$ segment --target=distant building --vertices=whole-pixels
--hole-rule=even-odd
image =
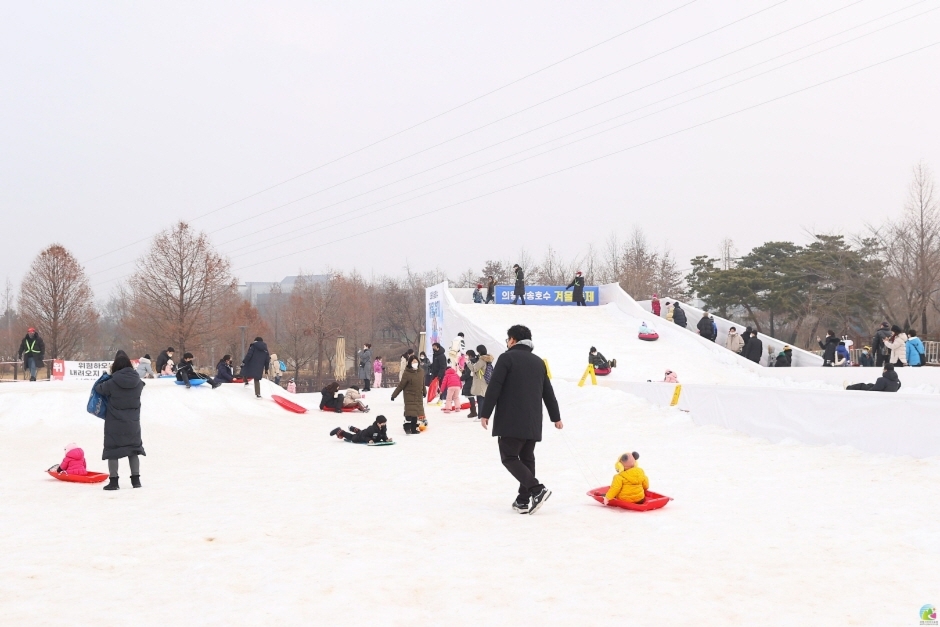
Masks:
[[[288,276],[279,282],[248,282],[238,285],[239,294],[260,310],[264,309],[292,292],[298,276]],[[329,282],[330,275],[305,275],[306,280],[314,284]]]

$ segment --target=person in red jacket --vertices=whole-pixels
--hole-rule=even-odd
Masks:
[[[659,300],[658,295],[654,294],[652,297],[651,305],[652,311],[655,316],[659,317],[661,313],[661,305]]]
[[[442,390],[446,395],[443,412],[453,412],[459,410],[458,404],[461,387],[461,382],[459,377],[453,367],[447,367],[443,379],[442,386]]]
[[[57,472],[63,472],[70,475],[78,475],[82,476],[87,475],[87,470],[83,450],[74,443],[70,443],[65,448],[65,457],[57,468]]]

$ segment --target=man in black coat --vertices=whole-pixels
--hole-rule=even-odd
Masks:
[[[713,341],[715,340],[714,333],[714,327],[713,322],[710,316],[707,312],[703,312],[702,317],[698,323],[697,328],[701,337]]]
[[[872,351],[875,357],[875,366],[880,367],[889,362],[890,350],[884,344],[884,340],[889,338],[892,334],[889,323],[884,321],[874,335],[872,345]]]
[[[514,293],[514,299],[512,304],[517,304],[520,296],[522,300],[522,305],[525,305],[525,290],[524,273],[522,268],[518,264],[514,264],[513,268],[515,276]]]
[[[442,382],[447,366],[447,356],[441,344],[437,343],[432,343],[432,350],[433,348],[430,370],[430,376],[432,380],[437,378],[439,386]]]
[[[573,287],[572,301],[576,303],[577,306],[586,306],[583,290],[584,290],[585,281],[580,270],[578,271],[575,276],[572,282],[566,286],[566,290]]]
[[[262,338],[259,336],[251,343],[241,364],[241,374],[244,378],[245,386],[247,386],[249,379],[253,379],[256,398],[261,398],[260,389],[260,380],[268,371],[270,364],[270,354],[268,348]]]
[[[759,338],[756,331],[753,331],[749,338],[748,338],[742,351],[742,356],[756,363],[760,363],[763,353],[763,346],[762,342]]]
[[[194,379],[205,379],[211,385],[212,389],[218,388],[222,383],[215,381],[210,377],[197,373],[194,368],[193,361],[194,357],[192,353],[187,352],[183,355],[183,359],[177,369],[176,375],[177,381],[183,381],[186,388],[191,388],[190,381]]]
[[[544,361],[532,352],[533,348],[531,331],[523,325],[514,325],[508,330],[507,351],[498,358],[489,382],[480,415],[483,428],[487,429],[489,418],[495,411],[493,436],[497,438],[502,463],[519,482],[518,494],[512,506],[519,514],[533,514],[552,493],[535,477],[535,444],[542,439],[542,403],[547,408],[550,419],[558,430],[563,428],[559,408]]]
[[[687,319],[686,314],[683,309],[681,309],[679,302],[675,302],[673,310],[673,322],[679,326],[683,328],[687,328]]]
[[[156,371],[156,375],[159,376],[162,374],[165,367],[173,355],[174,351],[173,347],[168,347],[167,349],[161,352],[158,356],[155,367]]]
[[[839,344],[839,338],[836,337],[834,331],[828,330],[825,342],[821,341],[819,337],[817,337],[817,343],[823,351],[824,367],[832,367],[836,358],[836,351]]]
[[[18,354],[23,359],[24,369],[24,373],[29,370],[30,374],[30,381],[36,381],[36,373],[38,368],[43,365],[44,351],[44,342],[34,328],[29,328],[26,335],[21,342],[19,349]]]

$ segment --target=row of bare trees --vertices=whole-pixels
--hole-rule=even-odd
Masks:
[[[9,280],[2,295],[3,314],[0,318],[0,357],[11,359],[27,326],[37,327],[45,339],[48,358],[106,358],[119,347],[139,355],[172,346],[178,350],[196,353],[199,363],[210,366],[226,352],[238,358],[244,337],[262,336],[295,373],[309,372],[320,378],[336,369],[335,341],[345,336],[350,356],[365,342],[373,343],[375,353],[396,359],[402,348],[415,345],[424,325],[424,289],[448,278],[441,270],[419,273],[406,266],[404,274],[367,279],[358,273],[329,272],[324,280],[301,274],[289,293],[280,293],[280,284],[273,284],[270,296],[259,309],[241,297],[228,260],[217,252],[207,236],[181,221],[156,236],[128,281],[118,287],[100,307],[96,306],[86,273],[76,258],[58,243],[38,253],[15,296]],[[881,269],[874,284],[870,276],[861,288],[875,304],[871,313],[905,326],[917,325],[925,335],[940,323],[940,206],[930,171],[922,163],[915,168],[903,214],[857,238],[854,250]],[[565,259],[550,245],[539,258],[522,249],[512,258],[485,261],[479,270],[467,269],[452,285],[471,287],[492,275],[501,284],[512,283],[511,267],[516,262],[525,269],[528,284],[566,285],[580,269],[590,284],[618,283],[634,297],[685,295],[682,273],[670,251],[653,247],[639,227],[624,241],[611,236],[600,248],[590,244],[582,254]],[[731,240],[726,240],[712,270],[733,270],[737,262]],[[805,249],[821,258],[827,249],[819,240]]]

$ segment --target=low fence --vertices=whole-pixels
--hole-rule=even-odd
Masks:
[[[0,362],[0,382],[8,381],[29,380],[29,370],[24,370],[22,360],[16,361],[8,361]],[[44,360],[44,365],[37,369],[37,379],[51,379],[51,374],[52,370],[51,366],[52,360]]]
[[[928,364],[940,364],[940,342],[934,341],[924,341],[925,353]],[[862,354],[862,349],[858,348],[851,348],[849,351],[852,362],[858,364]],[[823,350],[813,350],[812,352],[817,355],[822,356]]]

